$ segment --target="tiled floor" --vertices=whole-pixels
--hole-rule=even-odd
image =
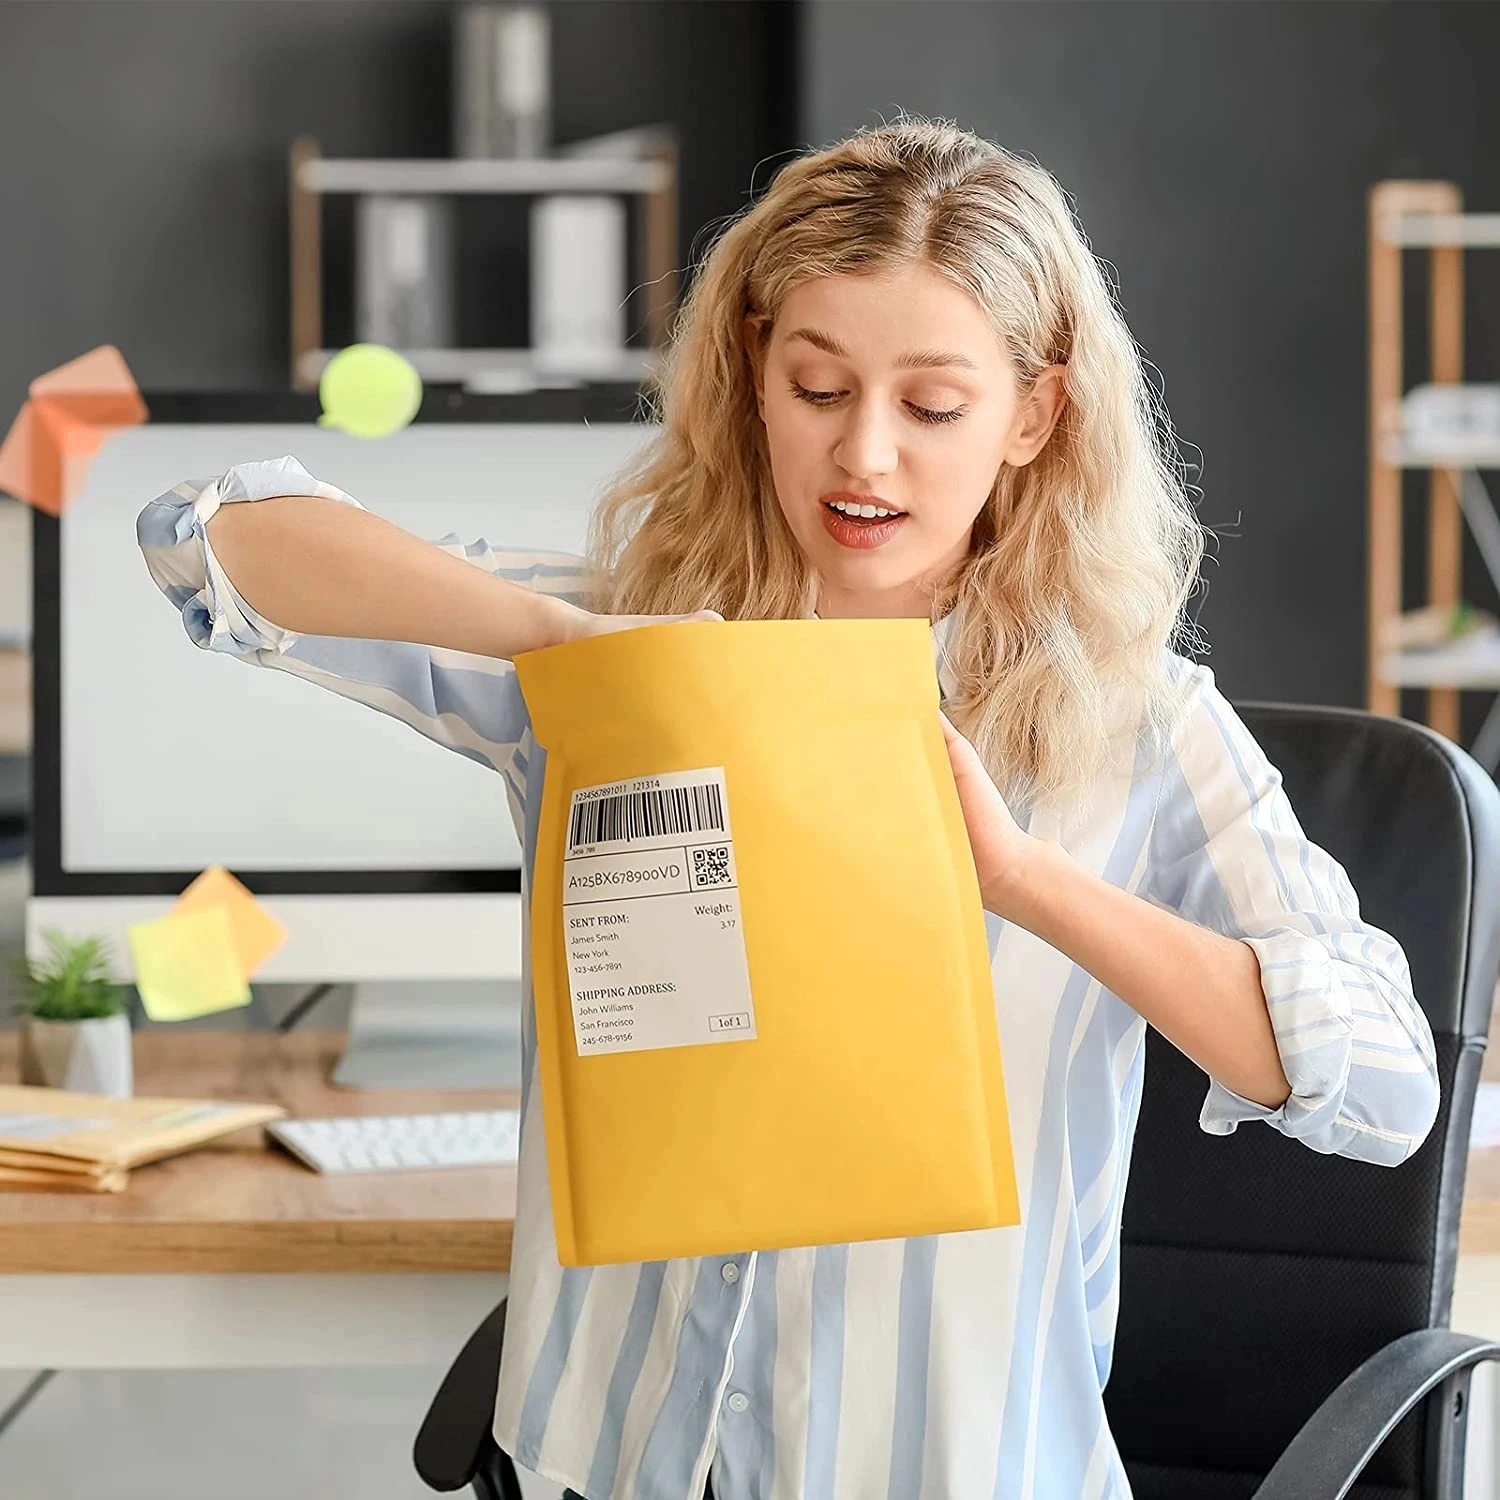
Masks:
[[[0,1500],[414,1500],[429,1494],[411,1468],[411,1443],[443,1370],[420,1369],[61,1373],[0,1439]],[[0,864],[0,1024],[9,1024],[28,882],[24,865]],[[25,1388],[32,1372],[0,1371],[0,1412]],[[557,1500],[558,1489],[533,1478],[526,1485],[527,1500]]]

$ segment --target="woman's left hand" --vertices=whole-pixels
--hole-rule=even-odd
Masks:
[[[940,716],[985,907],[996,915],[1007,916],[1008,893],[1013,890],[1019,873],[1035,841],[1018,826],[1001,793],[981,761],[975,748],[940,711]]]

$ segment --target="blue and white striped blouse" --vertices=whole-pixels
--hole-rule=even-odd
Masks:
[[[1017,925],[989,921],[1023,1225],[1010,1229],[646,1264],[563,1270],[555,1255],[528,988],[517,1227],[495,1436],[522,1464],[595,1500],[691,1500],[710,1476],[719,1500],[1124,1500],[1130,1494],[1102,1406],[1117,1315],[1120,1213],[1143,1076],[1144,1020],[1066,957]],[[1412,1154],[1433,1124],[1438,1096],[1432,1040],[1397,943],[1359,920],[1356,897],[1338,863],[1305,839],[1275,772],[1202,668],[1176,663],[1189,677],[1189,704],[1167,754],[1148,758],[1124,743],[1083,812],[1035,807],[1028,827],[1104,878],[1252,946],[1292,1095],[1271,1111],[1210,1082],[1200,1124],[1216,1135],[1257,1120],[1318,1150],[1394,1165]],[[492,766],[505,777],[530,876],[544,763],[509,664],[411,645],[301,637],[259,617],[237,593],[207,544],[204,527],[221,504],[298,493],[356,502],[285,457],[180,486],[145,507],[137,528],[148,566],[197,645],[292,673],[397,717],[431,739]],[[573,558],[506,553],[449,539],[437,544],[485,569],[541,590],[575,597],[584,580]],[[754,1120],[744,1121],[744,1150],[756,1150]]]

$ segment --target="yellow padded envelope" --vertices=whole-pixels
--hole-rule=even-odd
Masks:
[[[977,880],[939,720],[930,628],[922,620],[683,622],[614,633],[520,655],[516,663],[537,742],[548,752],[530,906],[538,1060],[559,1260],[566,1266],[641,1261],[1015,1225],[1019,1216],[986,935]]]

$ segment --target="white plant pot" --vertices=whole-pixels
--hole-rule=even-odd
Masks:
[[[132,1036],[128,1015],[119,1015],[75,1021],[53,1021],[27,1016],[22,1019],[20,1037],[21,1083],[48,1086],[74,1091],[126,1098],[133,1093]]]

